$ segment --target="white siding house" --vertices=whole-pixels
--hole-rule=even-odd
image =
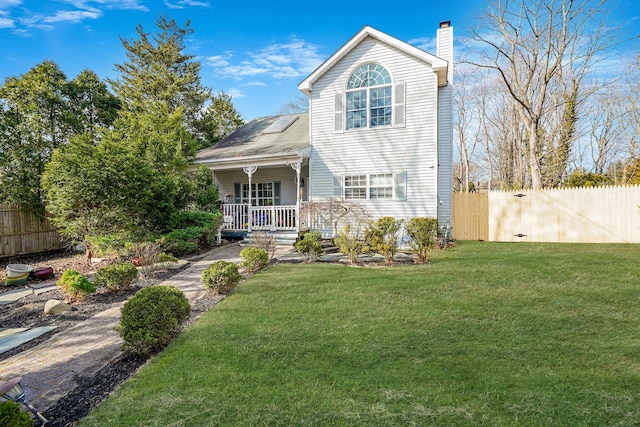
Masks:
[[[391,216],[404,219],[418,216],[438,218],[442,227],[451,220],[452,162],[452,128],[453,28],[445,21],[437,32],[437,53],[433,55],[370,27],[366,26],[299,84],[299,89],[309,97],[310,113],[302,115],[275,137],[263,130],[283,118],[274,117],[263,119],[262,129],[252,121],[217,146],[197,153],[196,163],[208,165],[215,173],[216,179],[227,202],[235,204],[247,203],[239,193],[252,177],[252,186],[260,182],[280,182],[278,201],[273,200],[269,203],[294,205],[298,216],[301,203],[336,198],[358,200],[374,217]],[[258,199],[257,189],[250,209],[266,202]],[[265,149],[259,149],[264,138],[271,138]],[[303,123],[307,125],[307,133],[302,136],[300,128]],[[279,150],[277,138],[287,141]],[[288,152],[276,160],[273,155]],[[329,234],[332,230],[324,229],[323,234]],[[301,227],[298,217],[295,228]]]

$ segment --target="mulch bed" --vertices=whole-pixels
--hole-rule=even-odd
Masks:
[[[0,328],[15,328],[49,326],[57,326],[54,330],[4,353],[0,353],[0,361],[20,353],[36,346],[57,334],[101,312],[125,301],[142,288],[163,282],[179,271],[163,270],[154,273],[149,277],[137,281],[126,291],[115,293],[99,290],[96,294],[88,295],[82,303],[73,304],[71,311],[57,315],[45,315],[43,309],[46,301],[52,299],[64,300],[64,295],[57,289],[37,295],[33,294],[10,304],[2,306],[0,313]],[[75,379],[79,385],[53,406],[42,412],[47,420],[46,426],[73,426],[109,396],[118,387],[134,374],[152,355],[144,357],[124,353],[91,377],[79,377]],[[0,293],[20,288],[15,286],[9,287],[4,285],[6,265],[16,263],[31,265],[35,268],[43,266],[53,266],[56,279],[67,269],[75,269],[85,275],[100,268],[104,263],[88,263],[84,255],[65,251],[58,251],[23,257],[5,258],[0,260]],[[176,336],[186,327],[224,298],[219,295],[208,294],[192,304],[190,317],[176,334]],[[209,250],[205,250],[188,258],[190,262],[199,260]]]

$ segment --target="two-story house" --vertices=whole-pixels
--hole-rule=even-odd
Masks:
[[[443,22],[437,31],[435,56],[367,25],[298,85],[299,89],[309,97],[309,113],[258,118],[247,123],[215,146],[198,152],[194,164],[206,164],[212,171],[223,198],[227,229],[242,232],[258,228],[274,230],[297,230],[304,226],[322,229],[324,235],[330,235],[332,230],[325,224],[306,224],[309,220],[299,217],[304,202],[332,199],[353,200],[361,203],[374,219],[385,215],[398,218],[425,217],[437,218],[442,227],[451,220],[452,167],[452,132],[453,30],[449,22]]]

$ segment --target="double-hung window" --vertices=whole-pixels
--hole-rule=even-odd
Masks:
[[[369,176],[369,199],[393,199],[393,189],[394,183],[393,174],[373,174]]]
[[[343,195],[345,199],[389,199],[404,200],[406,192],[405,190],[406,182],[406,178],[405,173],[382,173],[380,174],[371,174],[347,175],[343,176]]]
[[[280,182],[260,182],[251,184],[251,194],[249,194],[249,187],[248,183],[234,183],[235,203],[240,203],[245,204],[249,203],[249,197],[251,197],[251,204],[254,206],[267,206],[280,205]]]
[[[367,175],[350,175],[344,177],[344,195],[346,199],[367,199]]]
[[[392,85],[391,76],[385,68],[378,64],[366,64],[357,68],[351,75],[347,84],[346,101],[346,129],[375,127],[380,126],[388,126],[392,124]]]

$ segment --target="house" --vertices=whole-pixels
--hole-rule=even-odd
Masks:
[[[224,202],[225,227],[230,231],[249,232],[256,229],[297,231],[304,227],[320,228],[324,235],[331,235],[332,229],[325,224],[314,224],[301,216],[301,206],[307,202],[338,198],[360,202],[373,217],[390,216],[398,218],[437,217],[442,228],[451,221],[452,179],[452,132],[453,30],[449,22],[442,22],[437,32],[437,53],[433,55],[367,25],[299,84],[299,89],[309,97],[309,113],[258,118],[249,122],[215,146],[198,152],[194,163],[207,165],[212,171]]]

